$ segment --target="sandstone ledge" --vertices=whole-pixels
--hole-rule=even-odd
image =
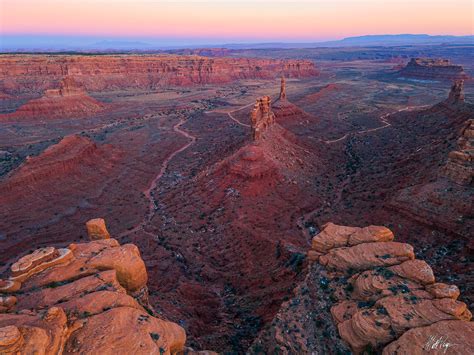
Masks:
[[[383,354],[420,354],[435,349],[426,347],[438,345],[442,342],[456,345],[457,349],[451,345],[451,353],[461,353],[465,350],[474,348],[474,338],[465,335],[474,332],[473,322],[469,322],[472,315],[463,302],[458,301],[459,289],[454,285],[435,283],[433,272],[426,262],[415,259],[412,246],[402,243],[391,242],[393,235],[387,228],[372,226],[363,228],[338,226],[329,222],[321,232],[313,238],[309,259],[325,266],[329,276],[327,281],[333,292],[332,296],[335,302],[331,309],[333,320],[337,326],[339,335],[351,348],[356,355],[370,349],[383,350]]]
[[[23,257],[11,267],[13,275],[7,280],[0,280],[0,353],[31,354],[95,353],[100,354],[173,354],[183,351],[186,338],[185,331],[176,324],[156,317],[152,308],[148,303],[147,280],[147,272],[137,247],[131,244],[121,245],[114,239],[99,239],[88,243],[72,244],[65,249],[43,248]]]

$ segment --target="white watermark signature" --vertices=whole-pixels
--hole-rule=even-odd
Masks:
[[[437,350],[442,351],[445,355],[446,353],[450,347],[454,347],[458,344],[448,342],[448,337],[446,336],[430,336],[424,346],[423,349],[427,351],[432,350]]]

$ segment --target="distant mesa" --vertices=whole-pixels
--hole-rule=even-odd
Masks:
[[[404,77],[428,80],[450,80],[465,79],[469,77],[464,71],[462,66],[453,64],[447,59],[417,58],[412,58],[405,67],[400,70],[400,76]]]
[[[47,119],[62,118],[81,117],[96,113],[106,109],[104,104],[89,96],[82,86],[71,76],[66,76],[59,82],[59,88],[46,90],[41,98],[31,100],[22,106],[15,112],[3,116],[9,118],[30,118],[34,119],[41,118],[49,118]]]

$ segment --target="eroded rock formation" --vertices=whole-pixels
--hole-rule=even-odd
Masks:
[[[61,80],[57,89],[48,89],[41,98],[31,100],[16,110],[18,111],[5,115],[0,115],[0,119],[21,119],[28,118],[32,119],[45,118],[56,118],[81,117],[102,111],[105,107],[105,105],[91,97],[87,93],[79,83],[73,77],[67,76]]]
[[[465,303],[456,300],[460,294],[458,287],[437,282],[431,267],[424,261],[415,258],[413,247],[408,244],[395,242],[393,232],[384,226],[348,227],[328,223],[312,240],[312,247],[307,256],[310,262],[307,278],[294,290],[294,297],[284,303],[271,323],[256,339],[251,350],[256,351],[264,349],[269,353],[277,352],[287,354],[314,353],[354,353],[421,354],[437,349],[432,346],[436,343],[451,344],[450,353],[462,354],[474,346],[474,338],[465,335],[474,332],[474,323],[469,322],[472,316]]]
[[[267,95],[257,99],[253,109],[250,114],[252,134],[254,140],[256,141],[261,139],[264,132],[267,128],[275,122],[275,116],[272,111],[271,104],[271,98]]]
[[[279,98],[281,100],[286,100],[286,81],[284,76],[282,76],[281,79],[280,95]]]
[[[400,72],[400,76],[429,80],[454,80],[467,78],[467,75],[464,71],[463,66],[452,64],[449,60],[445,59],[417,58],[412,58],[409,62]]]
[[[459,290],[455,285],[436,283],[434,273],[425,261],[415,259],[413,248],[408,244],[393,242],[393,232],[384,227],[374,226],[363,228],[344,227],[328,223],[320,233],[314,237],[309,257],[324,266],[331,273],[328,282],[333,286],[333,294],[337,301],[331,308],[331,313],[338,328],[339,335],[357,354],[370,347],[378,349],[401,337],[411,329],[419,329],[404,337],[413,339],[408,346],[412,351],[407,353],[420,353],[429,339],[425,335],[429,335],[422,327],[430,327],[432,337],[444,337],[453,343],[460,341],[457,335],[464,328],[474,332],[474,323],[468,323],[472,315],[463,302],[457,301]],[[391,354],[404,343],[403,338],[387,348],[383,353]],[[464,339],[467,343],[459,345],[466,348],[474,346],[473,339]]]
[[[101,218],[97,218],[95,219],[89,220],[86,224],[86,226],[89,238],[92,240],[110,239],[110,235],[106,227],[105,220]]]
[[[465,102],[464,101],[464,80],[455,80],[452,85],[449,94],[447,101],[447,103],[452,104],[456,104]]]
[[[24,55],[20,56],[12,55],[7,55],[0,58],[0,90],[8,94],[39,93],[50,88],[63,77],[70,75],[75,77],[84,87],[88,91],[102,91],[132,88],[145,89],[173,86],[187,86],[199,84],[219,84],[226,83],[239,79],[274,79],[279,72],[288,77],[304,77],[318,75],[318,71],[311,61],[299,60],[282,60],[243,58],[214,58],[194,56],[162,55],[103,55],[97,56],[89,55],[85,56],[77,55]]]
[[[472,186],[474,183],[474,119],[469,119],[465,127],[461,132],[461,136],[458,140],[458,149],[449,153],[448,158],[448,162],[442,171],[443,175],[447,177],[454,182],[461,185]]]
[[[66,248],[58,249],[52,247],[42,248],[21,258],[11,266],[11,277],[0,282],[0,353],[39,354],[86,353],[174,354],[183,350],[186,337],[184,330],[178,325],[156,317],[154,311],[148,303],[147,276],[145,265],[136,246],[131,244],[120,245],[115,239],[99,239],[88,243],[72,244]]]

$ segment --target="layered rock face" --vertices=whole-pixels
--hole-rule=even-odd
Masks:
[[[40,118],[57,118],[80,117],[90,115],[102,111],[105,107],[105,105],[91,97],[87,93],[75,79],[69,76],[67,76],[61,80],[58,89],[48,89],[41,98],[28,101],[25,105],[21,106],[17,111],[11,114],[4,115],[0,115],[0,119],[12,118],[16,119],[20,118],[31,118],[35,119]]]
[[[313,238],[311,250],[308,255],[311,260],[317,261],[329,271],[329,280],[336,303],[331,308],[331,313],[338,328],[339,335],[352,349],[355,353],[360,353],[369,348],[379,349],[394,341],[383,350],[383,354],[394,354],[404,348],[404,353],[414,354],[429,350],[430,339],[441,339],[446,343],[456,344],[453,350],[460,354],[473,348],[474,344],[472,337],[459,338],[460,332],[474,332],[474,324],[469,322],[472,315],[463,302],[457,301],[460,292],[456,286],[436,282],[433,272],[426,262],[415,258],[413,247],[407,244],[394,242],[394,235],[388,228],[379,226],[371,226],[363,228],[338,226],[329,222],[321,232]]]
[[[460,354],[469,353],[474,345],[474,338],[468,335],[474,333],[474,323],[469,322],[472,316],[465,303],[456,300],[460,294],[458,287],[437,282],[431,268],[426,262],[415,258],[413,247],[408,244],[395,242],[393,232],[384,226],[348,227],[327,223],[312,240],[312,247],[307,256],[310,262],[307,278],[294,290],[294,297],[284,303],[271,324],[257,337],[251,349],[256,352],[263,349],[270,353],[276,352],[286,354],[319,353],[381,353],[385,355],[439,353]]]
[[[468,77],[462,66],[453,64],[449,60],[445,59],[417,58],[412,58],[408,64],[400,72],[401,76],[420,79],[435,80],[450,80],[463,79]]]
[[[33,92],[41,92],[49,88],[64,76],[71,75],[89,91],[104,91],[130,88],[147,89],[168,86],[183,86],[226,83],[239,79],[274,79],[279,72],[289,77],[304,77],[318,75],[318,71],[312,62],[301,60],[280,60],[237,58],[214,58],[194,56],[159,55],[102,55],[98,56],[58,55],[51,56],[37,55],[25,56],[8,55],[0,57],[0,90],[8,94],[17,94]]]
[[[449,153],[448,157],[448,161],[442,172],[442,174],[454,182],[461,185],[470,186],[474,186],[474,119],[469,119],[465,127],[461,132],[461,136],[458,140],[458,149]]]
[[[174,354],[183,350],[186,337],[183,329],[178,325],[156,317],[153,310],[148,303],[147,276],[145,265],[136,246],[131,244],[120,245],[115,239],[97,239],[88,243],[72,244],[66,248],[58,249],[52,247],[42,248],[24,256],[11,266],[11,277],[0,282],[0,353],[30,354],[97,353],[105,354],[120,353],[153,354]]]
[[[271,98],[267,95],[257,99],[253,109],[250,114],[252,133],[253,140],[257,141],[261,139],[264,132],[267,128],[275,122],[275,116],[271,108]]]

